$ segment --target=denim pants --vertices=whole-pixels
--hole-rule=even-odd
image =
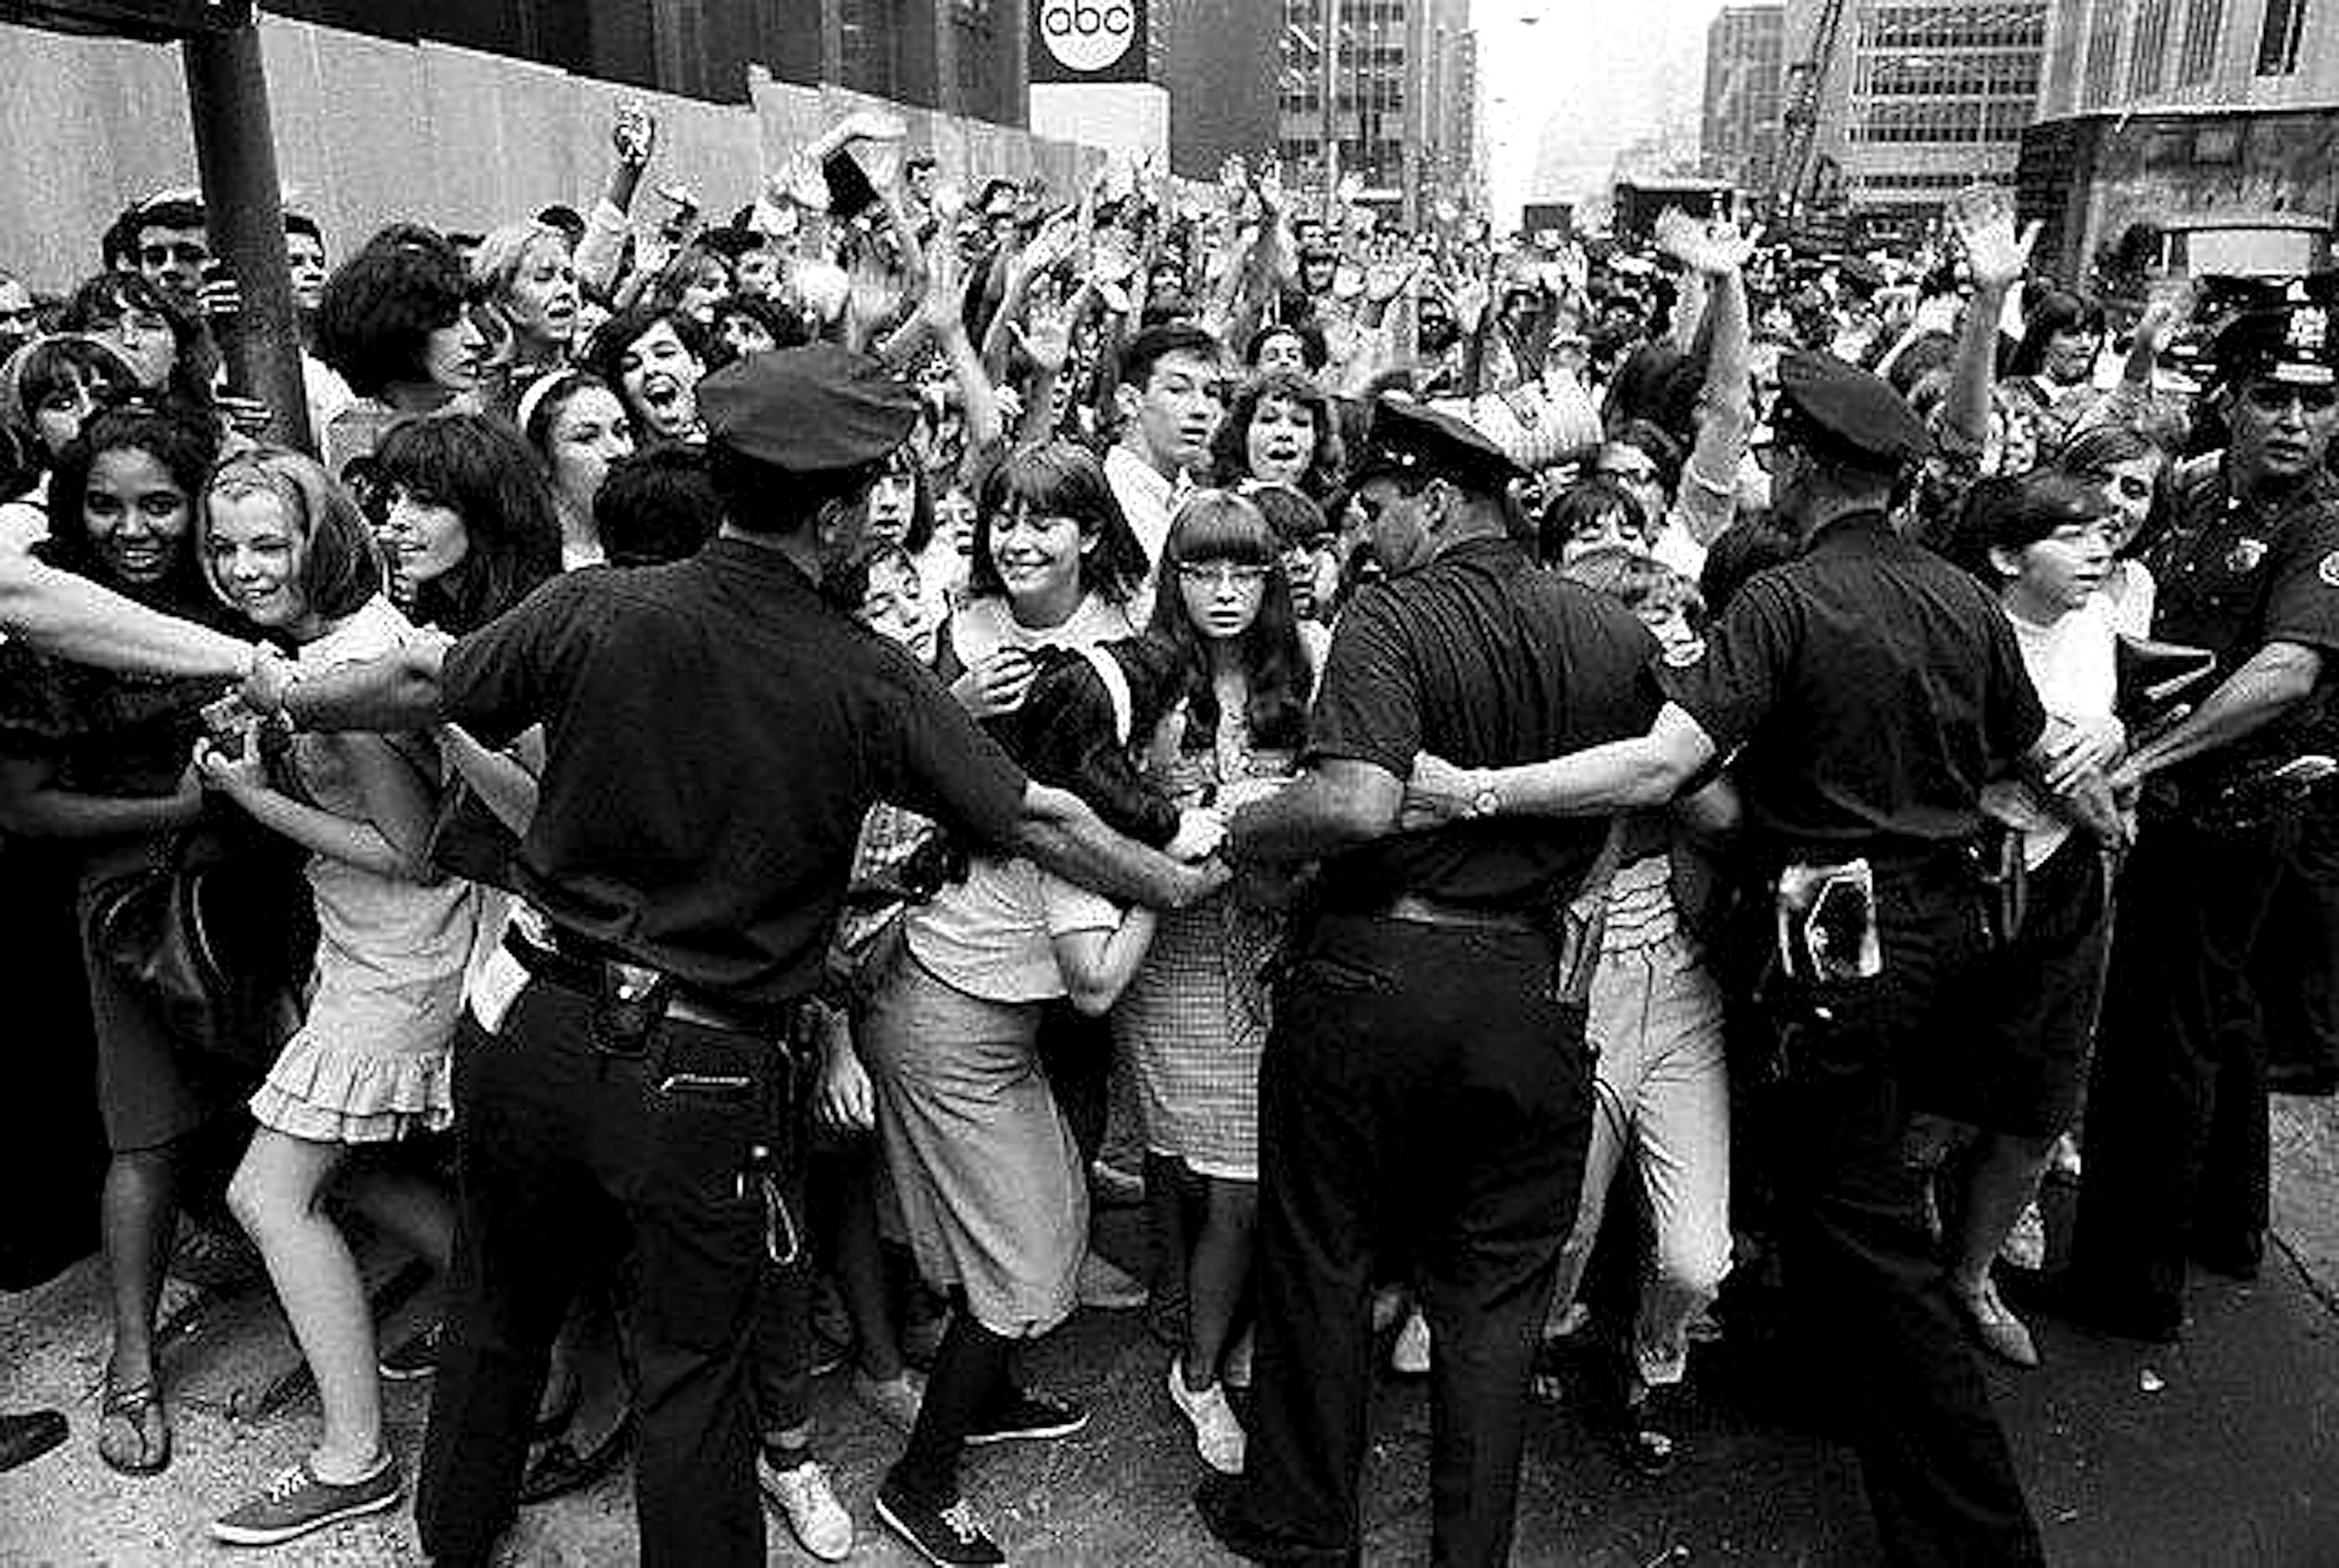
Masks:
[[[1563,1309],[1573,1301],[1602,1225],[1609,1187],[1629,1146],[1647,1197],[1655,1231],[1655,1257],[1643,1281],[1633,1343],[1634,1363],[1642,1381],[1653,1386],[1678,1383],[1684,1373],[1688,1325],[1712,1299],[1730,1263],[1730,1119],[1722,992],[1677,918],[1669,885],[1670,860],[1661,853],[1623,866],[1611,889],[1608,922],[1590,996],[1587,1039],[1595,1054],[1594,1113],[1574,1230],[1562,1251],[1554,1306]]]

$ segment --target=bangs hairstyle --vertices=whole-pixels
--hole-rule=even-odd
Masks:
[[[136,374],[115,349],[96,339],[78,333],[34,340],[19,348],[0,369],[0,423],[29,437],[35,430],[35,415],[53,398],[88,386],[97,390],[99,404],[136,391]]]
[[[1055,439],[1026,445],[1010,453],[986,475],[980,492],[968,586],[971,597],[1004,597],[1007,590],[991,554],[993,521],[1011,507],[1020,504],[1041,515],[1069,517],[1078,523],[1083,535],[1095,535],[1094,547],[1081,552],[1080,579],[1083,588],[1112,603],[1127,603],[1148,571],[1144,551],[1110,486],[1100,460],[1085,448],[1068,440]]]
[[[135,406],[101,411],[87,420],[80,435],[63,449],[50,476],[47,496],[49,528],[47,559],[55,566],[88,577],[102,576],[84,516],[84,498],[96,458],[108,452],[134,449],[157,460],[187,498],[191,524],[181,542],[181,554],[167,580],[173,597],[201,603],[208,598],[193,564],[192,515],[217,456],[218,438],[214,423],[188,410],[166,405],[160,407]]]
[[[375,453],[383,481],[419,500],[449,508],[461,518],[469,541],[467,555],[451,572],[417,587],[413,617],[457,636],[464,635],[500,615],[560,567],[560,532],[549,488],[533,455],[509,426],[489,415],[443,413],[398,423],[386,433]]]
[[[1313,497],[1327,493],[1345,465],[1338,425],[1329,397],[1313,382],[1288,371],[1273,371],[1249,379],[1238,388],[1211,442],[1213,467],[1221,484],[1233,484],[1249,476],[1248,447],[1248,432],[1262,402],[1275,398],[1306,409],[1313,421],[1315,438],[1308,461],[1297,479],[1300,489]]]
[[[2173,522],[2175,459],[2168,448],[2137,428],[2116,421],[2081,427],[2053,455],[2048,465],[2055,470],[2099,485],[2109,481],[2113,467],[2149,457],[2157,462],[2151,507],[2142,526],[2120,553],[2131,557],[2156,540]]]
[[[579,356],[580,367],[596,375],[613,389],[623,388],[619,364],[637,341],[663,321],[671,327],[683,348],[706,366],[707,343],[698,326],[667,304],[636,304],[612,314],[594,330]],[[628,416],[638,418],[638,411],[627,406]]]
[[[352,498],[311,458],[283,447],[262,446],[229,458],[213,474],[202,497],[195,521],[197,563],[212,592],[225,604],[233,601],[214,570],[212,555],[212,508],[216,501],[263,495],[275,498],[289,527],[302,543],[296,585],[308,609],[328,622],[353,614],[380,592],[385,577],[372,530]]]
[[[1645,540],[1650,535],[1649,517],[1637,498],[1614,478],[1595,476],[1565,488],[1543,509],[1536,532],[1536,555],[1543,564],[1554,567],[1562,561],[1566,547],[1579,528],[1614,514],[1622,516],[1632,534]]]
[[[1220,715],[1209,641],[1195,623],[1174,574],[1180,565],[1234,561],[1264,570],[1258,614],[1240,639],[1239,654],[1248,694],[1244,718],[1253,745],[1266,749],[1300,745],[1316,675],[1300,635],[1274,527],[1253,500],[1227,489],[1207,489],[1190,496],[1173,517],[1164,549],[1149,636],[1176,652],[1189,716],[1184,746],[1196,752],[1214,749]]]
[[[315,352],[361,397],[373,399],[395,383],[425,381],[429,336],[456,323],[467,301],[467,278],[461,256],[449,241],[434,231],[414,224],[395,224],[381,230],[329,275],[320,301],[315,330]]]
[[[1969,489],[1949,552],[1957,562],[1993,588],[2003,585],[2007,577],[1990,559],[1992,550],[2018,551],[2048,537],[2063,528],[2099,521],[2117,510],[2095,485],[2077,476],[2048,469],[2034,469],[2019,476],[1981,479]]]
[[[2049,290],[2025,314],[2024,333],[2008,359],[2003,374],[2008,377],[2036,375],[2043,370],[2047,349],[2056,335],[2067,332],[2082,332],[2102,340],[2106,330],[2106,316],[2101,305],[2085,297],[2062,290]]]
[[[1077,794],[1114,831],[1159,848],[1176,833],[1179,812],[1167,798],[1146,784],[1133,753],[1144,745],[1183,691],[1177,651],[1147,636],[1101,643],[1096,651],[1117,663],[1130,690],[1131,723],[1126,744],[1119,733],[1114,700],[1087,655],[1065,649],[1044,650],[1024,701],[1015,711],[984,721],[983,727],[1035,782]]]

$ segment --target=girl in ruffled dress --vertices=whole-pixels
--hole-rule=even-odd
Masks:
[[[376,1165],[360,1152],[451,1123],[449,1052],[477,914],[471,884],[438,878],[425,857],[441,769],[430,742],[416,735],[296,735],[285,787],[271,784],[254,730],[239,753],[203,748],[197,758],[205,783],[261,823],[312,851],[306,871],[321,932],[305,1019],[250,1102],[258,1128],[230,1188],[231,1208],[258,1246],[319,1389],[324,1429],[313,1452],[255,1498],[213,1522],[212,1534],[234,1544],[276,1544],[340,1520],[395,1506],[402,1489],[395,1460],[383,1444],[373,1319],[350,1245],[322,1205],[329,1187],[427,1260],[443,1268],[451,1247],[451,1205],[437,1187]],[[262,449],[222,465],[203,496],[197,549],[212,587],[260,632],[294,646],[302,673],[382,655],[418,635],[381,594],[381,572],[363,516],[314,462],[293,452]]]

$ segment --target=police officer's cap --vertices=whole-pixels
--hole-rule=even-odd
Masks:
[[[918,397],[873,360],[826,342],[753,354],[702,380],[696,394],[711,445],[800,475],[849,469],[883,458],[909,436],[921,411]]]
[[[2259,378],[2294,385],[2329,387],[2339,383],[2339,310],[2335,310],[2330,287],[2321,278],[2293,282],[2282,291],[2282,298],[2244,310],[2218,330],[2209,354],[2218,380],[2230,385]]]
[[[1351,485],[1358,485],[1374,477],[1396,477],[1416,484],[1441,477],[1466,490],[1499,498],[1512,480],[1525,478],[1526,473],[1485,436],[1465,421],[1400,393],[1385,393],[1375,401],[1361,456],[1351,469]]]
[[[1929,430],[1887,382],[1830,354],[1800,350],[1782,357],[1779,366],[1778,442],[1802,446],[1821,456],[1890,471],[1931,454],[1934,445]]]

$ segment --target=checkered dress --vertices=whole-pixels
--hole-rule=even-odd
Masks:
[[[1260,1059],[1270,1021],[1268,994],[1261,974],[1282,938],[1280,915],[1243,906],[1223,894],[1188,910],[1162,913],[1144,963],[1111,1014],[1116,1041],[1137,1060],[1150,1150],[1177,1157],[1197,1174],[1230,1179],[1256,1179],[1258,1169],[1258,1085]],[[1220,774],[1218,756],[1208,753],[1184,755],[1160,784],[1181,805],[1198,804]],[[1243,736],[1231,777],[1279,776],[1290,773],[1295,759],[1289,751],[1252,751]]]

